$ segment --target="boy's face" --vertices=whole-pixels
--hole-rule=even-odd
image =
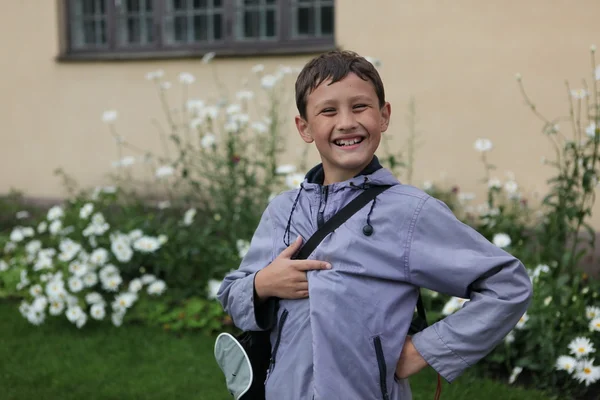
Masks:
[[[325,185],[343,181],[353,177],[362,171],[370,162],[380,142],[382,132],[387,130],[391,112],[391,108],[389,102],[380,108],[379,101],[372,82],[363,80],[352,72],[343,79],[333,84],[329,84],[330,80],[323,81],[313,92],[308,95],[306,107],[306,120],[298,115],[295,120],[297,128],[303,140],[308,143],[314,142],[321,156],[325,174]]]

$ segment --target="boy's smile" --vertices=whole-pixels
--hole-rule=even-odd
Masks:
[[[308,95],[306,106],[306,120],[299,116],[296,117],[296,124],[299,132],[304,141],[308,143],[315,142],[321,157],[325,174],[325,185],[350,179],[362,171],[370,162],[380,143],[381,133],[387,131],[391,110],[389,102],[380,107],[378,98],[372,83],[362,79],[354,73],[350,73],[338,82],[332,84],[330,79],[324,81]]]

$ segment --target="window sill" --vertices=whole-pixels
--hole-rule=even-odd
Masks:
[[[59,55],[55,58],[58,62],[117,61],[156,60],[183,59],[198,59],[210,52],[206,49],[172,49],[168,50],[150,50],[144,51],[140,50],[130,51],[108,52],[97,51],[79,52],[67,52]],[[230,49],[215,49],[216,56],[220,58],[225,57],[229,58],[246,57],[267,57],[321,53],[337,49],[336,45],[332,43],[330,44],[313,44],[309,45],[288,47],[284,46],[272,46],[265,48],[251,48],[253,47]]]

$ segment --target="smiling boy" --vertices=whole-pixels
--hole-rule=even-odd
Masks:
[[[370,399],[401,400],[412,399],[407,378],[429,365],[447,380],[452,381],[491,351],[516,324],[527,308],[532,294],[531,283],[521,262],[460,222],[443,203],[416,188],[402,184],[379,163],[375,153],[389,124],[391,112],[380,77],[373,65],[355,53],[334,51],[317,57],[305,65],[296,82],[296,101],[299,113],[295,120],[298,131],[305,142],[315,144],[323,162],[308,172],[300,188],[283,193],[271,201],[263,215],[240,267],[225,278],[217,297],[241,330],[271,330],[272,360],[265,385],[266,400],[366,400]],[[420,287],[471,300],[462,309],[412,336],[408,334]],[[366,188],[378,185],[393,185],[323,240],[308,260],[291,260],[292,256],[315,231]]]

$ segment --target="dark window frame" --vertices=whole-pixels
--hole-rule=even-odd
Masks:
[[[335,22],[332,36],[312,37],[293,37],[292,8],[294,4],[304,0],[276,0],[279,6],[276,15],[276,36],[274,40],[254,40],[250,39],[236,40],[235,33],[236,4],[244,0],[222,0],[223,16],[222,20],[223,40],[203,43],[188,43],[176,45],[166,44],[165,37],[166,0],[154,0],[152,33],[155,43],[141,46],[133,45],[122,47],[117,46],[118,20],[114,0],[107,0],[106,19],[108,48],[73,48],[71,35],[72,25],[71,2],[77,0],[60,0],[59,19],[61,23],[61,49],[58,59],[63,61],[152,59],[169,58],[198,58],[209,52],[214,52],[220,56],[278,55],[313,53],[335,49]],[[331,2],[335,19],[335,0],[320,0]]]

